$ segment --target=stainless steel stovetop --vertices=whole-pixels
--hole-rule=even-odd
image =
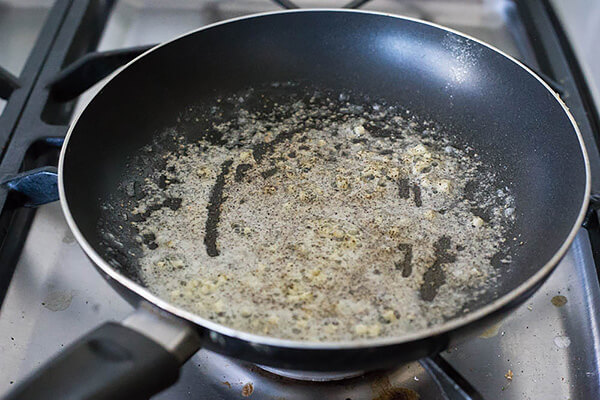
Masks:
[[[600,292],[587,232],[582,230],[565,258],[539,292],[503,322],[487,331],[485,335],[451,349],[442,355],[487,399],[600,399]],[[36,215],[6,298],[0,310],[0,395],[43,362],[79,336],[104,321],[122,319],[132,310],[95,271],[71,235],[58,204],[40,207]],[[432,380],[416,362],[387,371],[375,371],[359,377],[340,381],[308,382],[279,377],[254,366],[201,350],[184,367],[178,384],[159,395],[157,399],[320,399],[413,399],[416,392],[423,399],[432,400],[445,399]],[[160,42],[197,27],[218,20],[251,13],[279,9],[270,0],[232,1],[196,1],[122,0],[116,6],[99,46],[100,50]],[[372,0],[363,8],[419,17],[449,26],[482,39],[523,60],[531,66],[536,67],[528,41],[518,40],[525,33],[510,1],[408,1]],[[49,2],[0,2],[0,64],[18,74],[37,32],[32,24],[15,23],[15,17],[38,22]],[[300,6],[342,6],[345,1],[319,1],[297,0]],[[98,89],[98,85],[82,96],[78,107],[82,107]],[[16,32],[24,40],[17,46],[6,40]],[[5,65],[4,58],[13,60]]]

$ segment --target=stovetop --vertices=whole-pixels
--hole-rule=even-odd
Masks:
[[[582,228],[567,255],[541,289],[526,303],[500,324],[491,328],[485,334],[441,355],[487,399],[591,399],[600,397],[600,289],[591,243],[595,243],[595,235]],[[76,60],[72,44],[63,51],[67,63],[55,61],[65,38],[83,36],[89,30],[95,30],[100,42],[85,49],[103,51],[157,43],[211,22],[246,14],[281,9],[277,2],[268,0],[230,1],[198,1],[120,0],[114,5],[103,32],[87,18],[96,18],[110,1],[58,0],[51,11],[52,2],[30,2],[0,1],[0,65],[25,81],[35,60],[27,54],[42,49],[37,35],[54,35],[38,65],[46,68],[32,80],[31,89],[23,101],[29,111],[21,113],[7,133],[0,132],[3,145],[2,175],[14,172],[16,152],[26,160],[26,168],[55,160],[55,150],[24,151],[39,137],[64,135],[64,127],[73,111],[84,106],[102,84],[96,84],[74,102],[57,102],[46,92],[54,74]],[[22,216],[9,195],[0,224],[5,234],[26,238],[14,266],[0,264],[0,279],[7,279],[7,291],[0,310],[0,395],[50,357],[81,335],[104,321],[123,319],[133,309],[116,294],[94,269],[73,238],[56,203],[42,206],[28,219]],[[515,56],[550,79],[574,113],[591,151],[593,171],[599,171],[593,126],[571,69],[568,50],[557,51],[561,36],[549,31],[552,19],[540,19],[539,11],[549,12],[544,2],[532,1],[525,6],[501,0],[407,1],[371,0],[360,8],[418,17],[454,28],[484,40]],[[156,399],[185,399],[189,398],[230,399],[249,397],[259,399],[414,399],[445,399],[431,378],[417,362],[340,381],[308,382],[279,377],[252,365],[201,350],[184,365],[179,383],[159,395]],[[296,0],[301,7],[321,6],[338,7],[348,2]],[[12,96],[6,104],[1,103],[0,129],[12,115]],[[23,127],[35,127],[36,136],[19,142]],[[40,25],[44,18],[58,21],[56,30]],[[27,120],[32,108],[41,112],[34,121]],[[2,249],[0,260],[10,260],[9,252]],[[78,15],[90,27],[71,21]],[[34,108],[40,97],[47,100]],[[10,41],[6,37],[17,37],[17,43]]]

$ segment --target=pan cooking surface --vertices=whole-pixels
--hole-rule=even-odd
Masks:
[[[498,181],[493,170],[473,149],[452,139],[454,134],[413,116],[407,109],[345,93],[311,90],[303,93],[293,84],[273,84],[272,88],[245,91],[217,99],[210,106],[192,107],[182,113],[176,126],[164,132],[132,159],[119,190],[105,203],[99,227],[108,261],[126,271],[162,298],[209,319],[240,330],[283,338],[316,341],[331,341],[396,335],[428,327],[469,311],[468,304],[492,290],[503,268],[512,260],[503,253],[515,212],[512,191]]]

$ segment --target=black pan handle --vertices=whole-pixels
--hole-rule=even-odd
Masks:
[[[27,378],[7,396],[5,400],[23,400],[54,399],[73,400],[92,399],[96,400],[135,399],[146,399],[174,384],[178,380],[180,367],[187,359],[199,349],[200,343],[199,337],[191,325],[145,306],[139,309],[122,323],[109,322],[97,328],[78,340]]]

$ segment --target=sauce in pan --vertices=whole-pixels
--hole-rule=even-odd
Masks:
[[[179,306],[211,320],[243,331],[282,338],[310,341],[334,341],[389,336],[422,329],[466,311],[467,303],[493,287],[498,271],[491,264],[491,258],[501,251],[515,213],[514,200],[508,188],[500,186],[472,149],[453,147],[450,134],[414,118],[404,109],[375,104],[355,105],[343,94],[332,100],[320,95],[271,105],[267,108],[245,107],[252,93],[216,100],[212,112],[229,107],[232,118],[214,124],[208,134],[193,142],[186,140],[176,128],[164,134],[178,146],[161,154],[166,163],[148,174],[135,190],[144,194],[127,200],[128,224],[139,232],[139,278],[155,294]],[[105,236],[108,248],[118,237],[118,231]],[[146,151],[139,157],[157,157],[156,151]]]

